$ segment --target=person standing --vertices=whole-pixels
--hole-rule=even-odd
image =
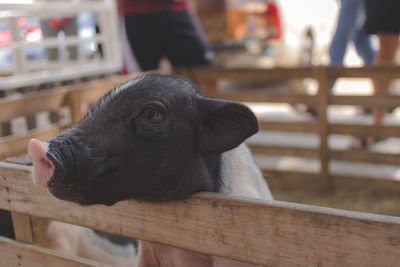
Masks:
[[[378,66],[391,65],[395,63],[395,54],[399,45],[400,23],[400,0],[366,0],[366,29],[368,33],[375,34],[377,35],[379,42],[379,49],[372,64]],[[375,95],[388,95],[390,80],[385,79],[373,79]],[[385,108],[375,108],[373,112],[374,125],[382,125],[387,111]],[[360,148],[369,146],[381,140],[372,136],[371,137],[354,139],[359,143]]]
[[[188,8],[188,3],[184,0],[118,0],[118,8],[119,14],[123,16],[127,37],[134,55],[139,65],[142,70],[148,70],[157,69],[161,58],[166,56],[174,67],[180,67],[200,65],[209,65],[213,64],[213,55],[206,41],[200,24],[190,12]]]

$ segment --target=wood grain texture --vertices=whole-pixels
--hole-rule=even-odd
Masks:
[[[33,243],[42,247],[48,247],[48,241],[46,237],[46,223],[44,219],[34,216],[30,216],[32,230],[33,236]]]
[[[276,94],[270,93],[263,91],[254,91],[242,90],[244,91],[226,92],[218,92],[214,93],[210,92],[205,95],[213,98],[219,98],[234,101],[244,102],[267,103],[286,103],[293,104],[302,103],[311,106],[315,106],[316,102],[315,96],[308,95],[294,94]]]
[[[61,128],[55,125],[49,125],[51,126],[41,129],[35,129],[30,131],[26,134],[20,135],[11,135],[0,139],[0,160],[4,160],[5,158],[20,155],[27,152],[28,144],[31,138],[36,138],[40,140],[46,140],[51,138],[55,136],[60,132]]]
[[[311,122],[307,121],[305,122],[293,121],[289,122],[277,121],[260,121],[259,124],[260,130],[271,131],[282,131],[295,132],[314,133],[318,133],[320,125],[316,122]]]
[[[19,242],[0,236],[0,258],[1,266],[8,267],[20,266],[23,267],[40,267],[44,266],[61,267],[72,267],[107,266],[96,262],[78,257],[66,256],[55,251]]]
[[[389,153],[375,152],[363,150],[343,150],[329,149],[329,156],[330,160],[333,160],[349,162],[359,162],[375,164],[382,164],[389,165],[400,166],[400,154]],[[258,144],[248,144],[248,145],[254,155],[260,154],[265,155],[283,156],[305,158],[316,159],[320,158],[317,148],[307,147],[279,146]]]
[[[270,155],[285,156],[294,157],[309,158],[318,159],[319,157],[318,149],[314,148],[293,147],[289,146],[282,146],[264,145],[248,144],[248,145],[250,149],[253,154],[259,154]]]
[[[248,199],[230,198],[211,193],[201,193],[183,201],[155,204],[126,201],[118,203],[112,207],[98,206],[84,207],[53,198],[44,189],[33,186],[30,180],[30,168],[2,163],[0,169],[0,208],[81,225],[108,232],[166,244],[182,248],[266,266],[395,266],[400,264],[400,218],[360,213],[273,201],[269,202],[262,202]]]
[[[349,162],[360,162],[376,164],[382,164],[400,166],[400,154],[373,152],[365,150],[330,150],[329,153],[332,160],[344,161]]]
[[[366,125],[342,124],[337,123],[329,125],[329,131],[333,134],[342,134],[349,135],[364,136],[387,137],[400,137],[400,126],[378,125],[380,126],[374,125]]]
[[[40,92],[35,92],[24,95],[17,98],[8,98],[0,99],[0,122],[8,121],[19,116],[24,116],[34,114],[43,111],[54,111],[61,107],[68,89],[64,87],[61,87],[57,89],[48,90]]]
[[[328,141],[329,133],[329,124],[327,111],[329,104],[329,99],[330,95],[329,90],[329,80],[327,74],[326,67],[320,67],[315,69],[315,75],[319,83],[319,87],[316,100],[318,103],[317,109],[319,124],[320,125],[319,132],[319,152],[320,170],[321,186],[322,190],[329,191],[333,189],[332,182],[330,175],[329,164],[330,158]]]
[[[311,78],[315,77],[315,67],[296,67],[282,68],[278,67],[274,68],[235,68],[213,67],[194,67],[174,70],[175,73],[191,78],[194,80],[211,80],[222,79],[241,80],[264,81],[279,81],[302,78]],[[380,78],[391,79],[400,77],[400,67],[395,65],[389,66],[376,66],[354,67],[332,66],[326,68],[327,78],[332,79],[340,77],[355,78]]]
[[[374,66],[354,67],[330,66],[327,70],[327,74],[329,78],[345,77],[350,78],[378,78],[391,79],[400,77],[400,66],[396,65],[389,65],[385,66]]]
[[[357,105],[372,108],[376,107],[393,108],[400,106],[400,96],[390,95],[375,95],[371,96],[330,96],[330,105]]]
[[[236,68],[214,67],[195,67],[184,70],[178,69],[174,70],[175,73],[186,76],[196,81],[209,81],[221,79],[225,79],[241,81],[253,81],[262,82],[277,81],[281,81],[300,78],[307,78],[313,76],[313,69],[306,67],[283,68],[279,67],[273,68]]]
[[[11,211],[11,215],[13,226],[15,237],[16,240],[21,241],[27,243],[31,243],[31,245],[34,241],[33,233],[32,228],[30,217],[29,215],[13,211]]]

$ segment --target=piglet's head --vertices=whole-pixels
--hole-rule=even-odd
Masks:
[[[122,84],[111,90],[97,102],[79,123],[48,142],[32,139],[28,147],[34,161],[34,179],[37,184],[47,187],[51,194],[58,198],[83,204],[102,204],[111,205],[120,200],[131,199],[150,201],[164,201],[181,199],[199,191],[217,191],[220,185],[219,172],[220,154],[234,148],[258,130],[257,120],[252,112],[245,106],[239,103],[207,98],[202,96],[197,86],[191,82],[178,76],[153,74],[148,74]]]

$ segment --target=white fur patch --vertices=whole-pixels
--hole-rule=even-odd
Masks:
[[[241,144],[240,146],[232,150],[226,152],[222,154],[221,171],[222,184],[221,193],[228,195],[255,198],[265,200],[271,200],[273,199],[268,186],[259,169],[253,159],[250,151],[245,144]]]

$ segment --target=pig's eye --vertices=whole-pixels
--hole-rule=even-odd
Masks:
[[[163,113],[157,109],[152,107],[146,107],[143,111],[141,115],[144,118],[151,121],[158,121],[162,119],[163,117]]]

